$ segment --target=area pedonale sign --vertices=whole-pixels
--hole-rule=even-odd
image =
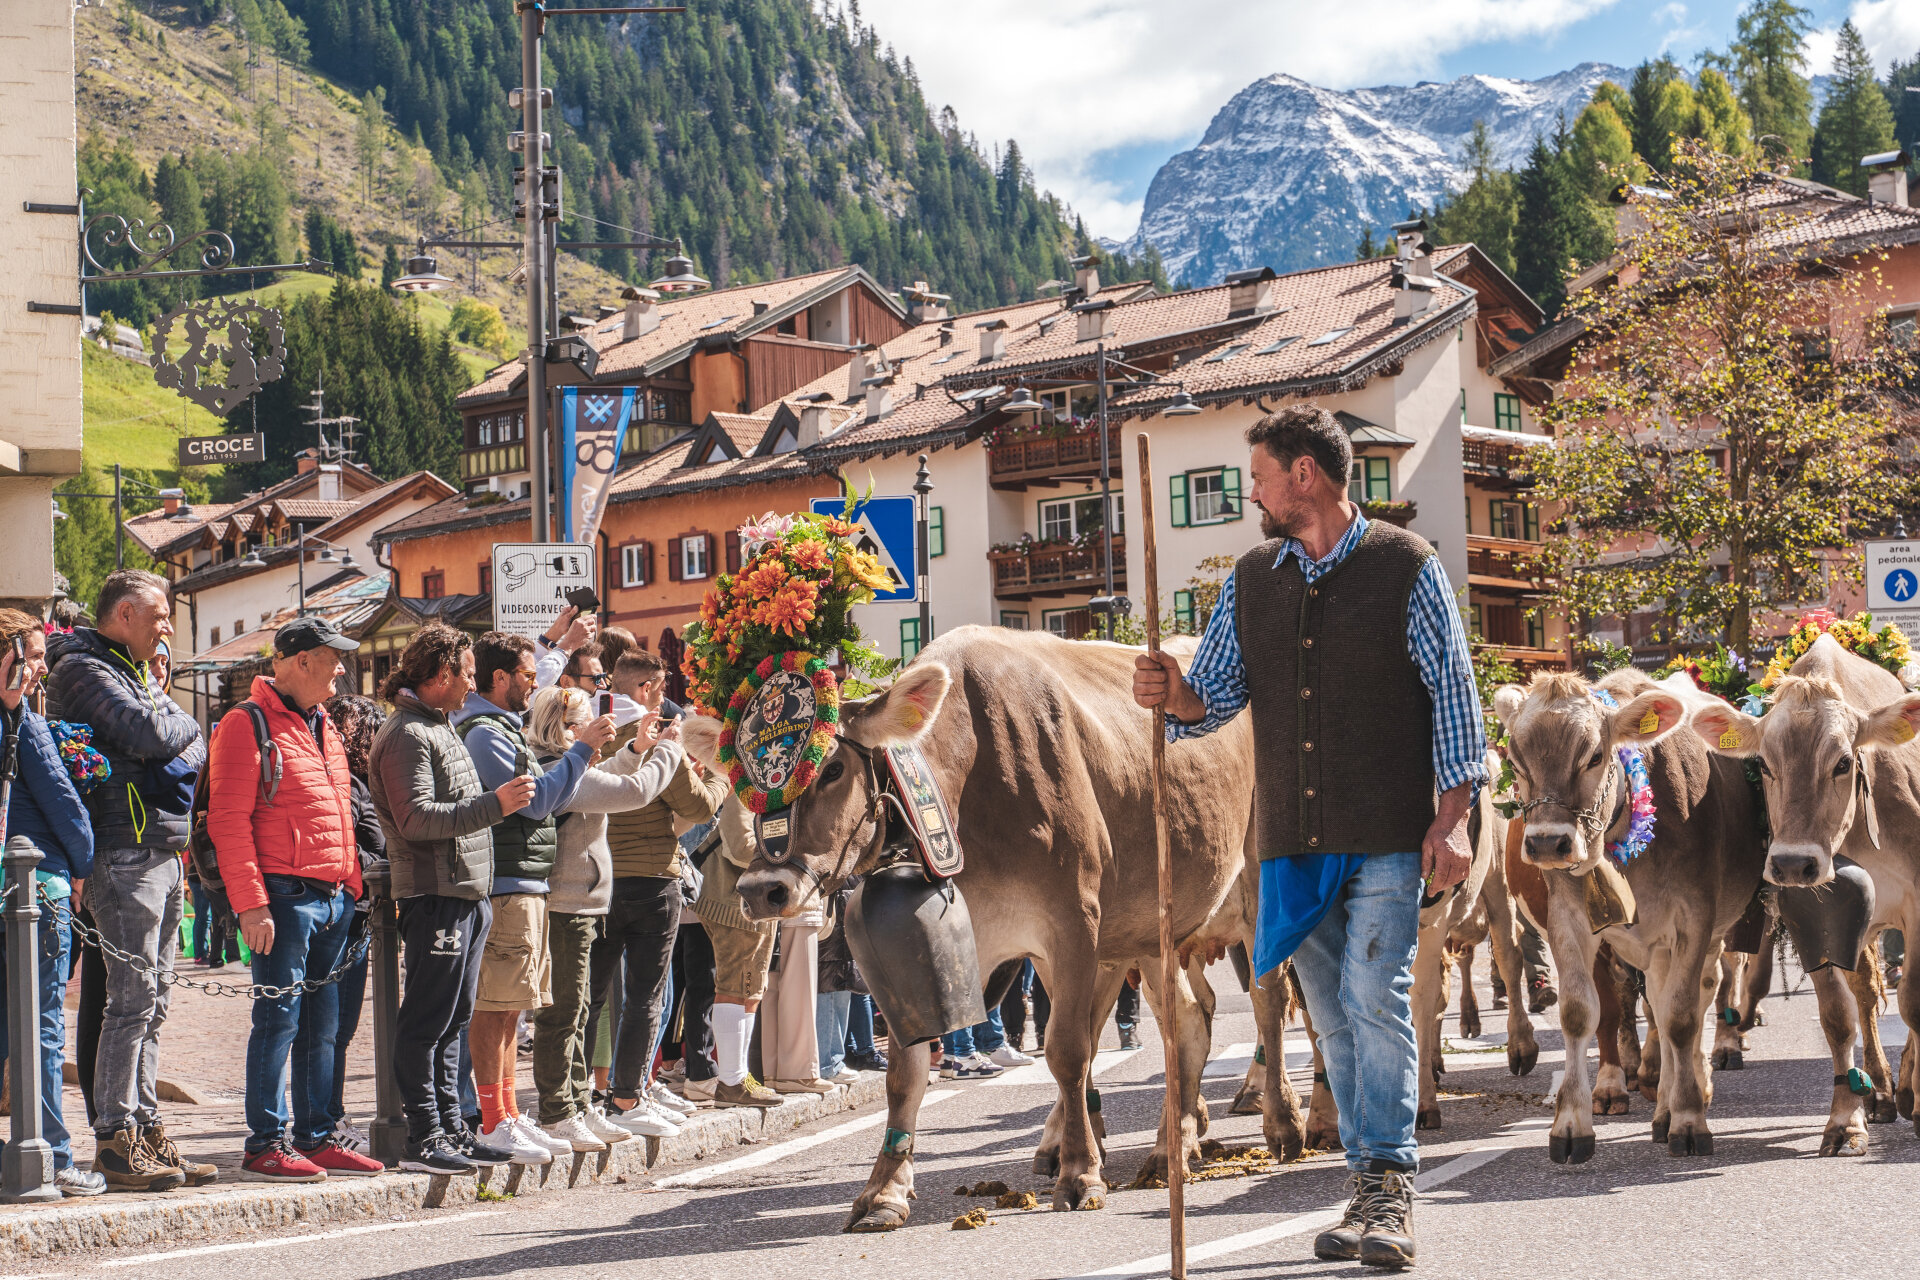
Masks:
[[[265,460],[264,435],[259,433],[207,437],[184,437],[179,440],[179,461],[182,466],[223,464],[233,462],[260,462]]]

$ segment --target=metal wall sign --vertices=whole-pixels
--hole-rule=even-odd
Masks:
[[[572,589],[595,586],[595,556],[591,548],[565,543],[500,543],[493,546],[492,587],[494,626],[499,630],[532,638],[544,633],[568,606],[563,593]]]
[[[1910,639],[1920,640],[1920,540],[1888,539],[1863,542],[1867,606],[1877,624],[1896,624]]]
[[[183,466],[215,465],[233,462],[263,462],[265,458],[265,438],[263,433],[245,433],[223,436],[201,437],[181,437],[178,443],[179,462]]]
[[[152,363],[158,385],[175,391],[222,417],[265,385],[283,376],[286,351],[280,312],[248,300],[212,298],[190,303],[165,315],[156,325]],[[169,353],[176,335],[183,339],[187,349],[177,358]],[[256,349],[256,341],[264,343],[264,349]]]

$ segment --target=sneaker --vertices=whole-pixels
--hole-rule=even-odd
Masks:
[[[779,1093],[802,1093],[823,1094],[831,1092],[836,1086],[831,1082],[817,1076],[811,1079],[789,1080],[771,1080],[767,1082],[768,1086]]]
[[[677,1094],[664,1083],[656,1080],[647,1093],[650,1100],[663,1109],[684,1116],[692,1116],[699,1108],[695,1103]]]
[[[1140,1047],[1140,1040],[1136,1030],[1131,1027],[1119,1029],[1119,1048],[1124,1049],[1136,1049]]]
[[[591,1104],[582,1116],[584,1126],[594,1136],[602,1140],[606,1144],[614,1144],[632,1139],[633,1134],[610,1121],[603,1108]]]
[[[169,1191],[185,1184],[185,1175],[177,1167],[160,1164],[146,1144],[138,1138],[130,1125],[98,1143],[93,1161],[93,1171],[102,1175],[110,1189],[149,1192]]]
[[[849,1054],[844,1061],[846,1065],[860,1071],[885,1073],[888,1069],[889,1061],[884,1053],[876,1049],[870,1053],[860,1054]]]
[[[731,1085],[716,1080],[713,1097],[716,1107],[741,1107],[772,1108],[781,1105],[783,1101],[779,1094],[763,1085],[749,1073],[739,1084]]]
[[[56,1171],[53,1183],[63,1196],[71,1198],[89,1197],[106,1193],[109,1184],[103,1174],[87,1171],[70,1165]]]
[[[462,1153],[453,1140],[437,1132],[421,1143],[409,1141],[398,1167],[401,1171],[441,1175],[471,1175],[477,1172],[477,1164]]]
[[[943,1055],[932,1065],[941,1080],[950,1080],[958,1078],[965,1065],[964,1061],[951,1055]]]
[[[1354,1261],[1360,1257],[1360,1241],[1367,1228],[1369,1210],[1380,1189],[1380,1175],[1353,1173],[1350,1179],[1353,1194],[1342,1220],[1316,1237],[1313,1247],[1316,1258],[1327,1261]]]
[[[680,1126],[658,1108],[644,1100],[624,1111],[609,1111],[607,1119],[632,1134],[657,1138],[672,1137],[678,1133]]]
[[[697,1105],[712,1105],[715,1101],[715,1092],[719,1084],[718,1077],[709,1077],[702,1080],[687,1080],[681,1087],[681,1095],[687,1100]]]
[[[1543,976],[1531,980],[1529,991],[1529,1012],[1539,1014],[1558,1003],[1559,996],[1549,980]]]
[[[595,1152],[608,1150],[608,1143],[593,1130],[585,1116],[576,1114],[552,1125],[545,1126],[542,1131],[546,1138],[557,1143],[564,1143],[566,1150],[573,1152]],[[622,1140],[632,1137],[624,1131],[619,1131]]]
[[[842,1085],[849,1085],[861,1079],[862,1073],[848,1064],[844,1063],[834,1071],[823,1076],[830,1082]]]
[[[540,1126],[523,1116],[513,1116],[508,1121],[523,1138],[537,1145],[543,1146],[556,1155],[570,1154],[573,1148],[570,1140],[560,1140],[546,1133]]]
[[[976,1073],[976,1078],[982,1078],[996,1076],[1006,1069],[997,1064],[994,1060],[983,1054],[976,1052],[966,1060],[965,1065]]]
[[[335,1124],[331,1135],[334,1142],[345,1149],[355,1151],[365,1151],[369,1145],[369,1140],[365,1132],[343,1117]]]
[[[378,1161],[363,1153],[347,1148],[330,1136],[319,1147],[311,1149],[297,1149],[306,1160],[323,1170],[328,1177],[371,1177],[385,1172],[385,1167]]]
[[[328,1176],[326,1171],[295,1149],[284,1136],[270,1146],[247,1154],[244,1159],[239,1177],[243,1181],[282,1183],[312,1183],[325,1181]]]
[[[513,1149],[480,1139],[473,1128],[464,1126],[458,1130],[447,1135],[449,1141],[458,1152],[478,1167],[499,1167],[515,1163]]]
[[[544,1138],[536,1142],[526,1137],[514,1124],[510,1117],[504,1117],[490,1130],[482,1130],[477,1136],[480,1143],[508,1152],[510,1164],[526,1166],[544,1165],[551,1162],[554,1153]]]
[[[1415,1247],[1411,1226],[1414,1192],[1412,1174],[1388,1169],[1380,1175],[1380,1185],[1368,1212],[1367,1225],[1359,1243],[1359,1259],[1363,1265],[1397,1270],[1412,1266],[1415,1260]]]
[[[1011,1044],[1004,1044],[990,1055],[990,1060],[1003,1068],[1014,1068],[1033,1064],[1035,1059],[1020,1051]]]
[[[195,1187],[209,1184],[217,1180],[218,1170],[213,1163],[188,1160],[167,1135],[164,1124],[156,1124],[142,1131],[140,1137],[159,1163],[179,1169],[185,1177],[186,1185]]]

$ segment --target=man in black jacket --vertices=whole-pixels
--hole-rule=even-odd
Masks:
[[[187,1161],[168,1138],[157,1106],[158,1034],[167,1014],[168,991],[150,972],[174,967],[181,919],[183,875],[179,850],[187,843],[192,787],[207,755],[196,720],[176,705],[148,667],[172,631],[166,580],[143,570],[122,570],[105,579],[96,608],[99,626],[49,638],[49,715],[93,727],[93,744],[108,760],[112,774],[85,797],[96,846],[96,868],[87,885],[87,899],[101,936],[111,945],[139,957],[144,967],[109,958],[106,1008],[95,1067],[96,1169],[114,1189],[161,1190],[213,1181],[215,1166]]]

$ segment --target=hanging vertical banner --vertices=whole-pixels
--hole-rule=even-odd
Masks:
[[[619,466],[625,436],[634,412],[638,391],[635,387],[600,389],[571,386],[562,388],[562,429],[560,490],[563,495],[561,541],[590,544],[594,541],[612,482]]]

